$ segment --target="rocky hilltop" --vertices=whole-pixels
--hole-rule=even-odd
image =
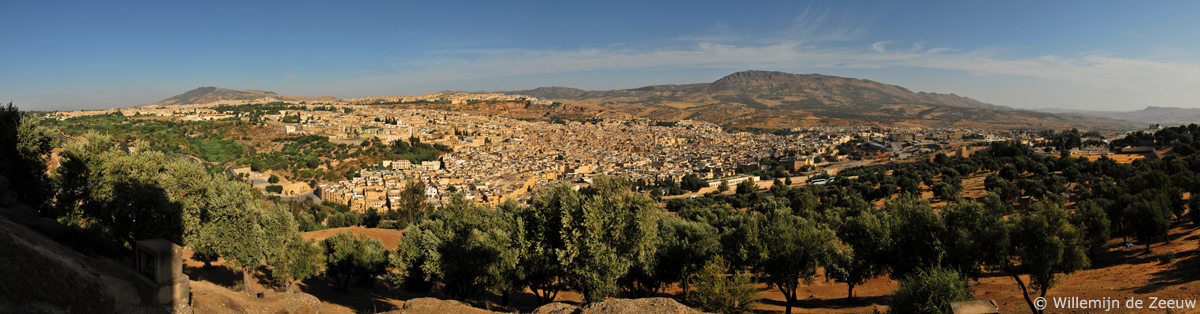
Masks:
[[[170,98],[165,99],[159,102],[147,105],[170,105],[203,104],[225,100],[251,100],[269,97],[282,100],[313,101],[331,101],[337,99],[327,95],[316,98],[297,96],[291,96],[281,95],[274,92],[258,90],[243,90],[239,91],[209,86],[207,87],[200,87]]]

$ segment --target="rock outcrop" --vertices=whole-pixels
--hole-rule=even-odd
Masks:
[[[530,313],[533,314],[575,314],[583,312],[576,306],[564,303],[555,302],[547,304],[540,306]]]
[[[679,303],[673,299],[658,297],[656,298],[626,299],[611,299],[582,308],[582,314],[598,314],[602,313],[609,314],[698,314],[702,312]]]
[[[192,297],[192,307],[196,313],[250,313],[293,314],[315,314],[320,313],[322,308],[320,300],[311,295],[303,293],[278,293],[268,290],[261,299],[249,293],[233,291],[221,286],[204,281],[191,281]]]
[[[445,300],[433,298],[417,298],[406,301],[401,310],[387,312],[384,314],[424,314],[447,313],[480,314],[488,314],[497,313],[487,310],[473,307],[466,303],[454,300]]]
[[[579,307],[564,303],[550,303],[537,308],[531,313],[536,314],[698,314],[704,312],[685,306],[670,298],[656,297],[658,298],[626,299],[611,299],[595,304]]]

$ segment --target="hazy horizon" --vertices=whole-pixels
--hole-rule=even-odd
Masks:
[[[0,98],[26,110],[103,109],[153,103],[205,85],[238,90],[263,90],[294,96],[350,98],[354,97],[427,94],[442,91],[508,91],[557,86],[594,90],[635,88],[650,85],[708,83],[737,71],[758,70],[821,74],[866,79],[919,91],[961,95],[991,104],[1028,109],[1057,108],[1081,110],[1130,111],[1152,106],[1200,109],[1200,60],[1195,52],[1200,44],[1185,38],[1200,38],[1200,3],[1184,2],[1166,4],[1070,2],[937,3],[915,2],[804,2],[782,1],[750,5],[720,2],[492,3],[342,3],[298,2],[281,4],[225,2],[187,3],[136,2],[55,4],[38,2],[11,2],[0,6],[12,15],[0,36],[9,44],[0,63],[7,75],[0,79]]]

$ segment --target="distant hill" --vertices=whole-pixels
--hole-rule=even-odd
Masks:
[[[200,87],[176,96],[165,99],[159,102],[146,105],[173,105],[196,104],[203,104],[223,100],[251,100],[268,97],[284,100],[323,101],[331,101],[337,99],[327,95],[316,98],[297,96],[291,96],[281,95],[274,92],[257,90],[244,90],[240,91],[208,86],[210,87]]]
[[[725,101],[718,96],[730,94],[747,96],[738,98],[775,100],[785,105],[793,98],[790,102],[808,102],[815,101],[830,105],[855,107],[886,103],[909,103],[1009,111],[1014,110],[1009,107],[994,105],[952,94],[914,93],[903,87],[866,80],[814,74],[798,74],[770,71],[743,71],[730,74],[710,84],[656,85],[633,89],[606,91],[588,91],[565,87],[544,87],[530,90],[514,91],[508,94],[518,94],[550,99],[562,99],[579,100],[602,98],[662,96],[664,92],[670,92],[679,99],[678,93],[696,94],[688,96],[706,96],[716,101]]]
[[[1087,116],[1069,116],[1015,109],[983,102],[963,96],[925,92],[914,92],[904,87],[867,80],[815,74],[797,74],[769,71],[743,71],[731,74],[711,83],[676,85],[655,85],[638,88],[606,91],[589,91],[566,87],[546,87],[508,92],[508,94],[525,95],[579,105],[593,105],[634,116],[670,121],[688,119],[707,121],[725,126],[755,128],[775,128],[799,126],[865,124],[907,126],[946,127],[1056,129],[1068,126],[1089,129],[1118,128],[1119,122],[1107,118]]]
[[[1131,111],[1092,111],[1052,108],[1054,109],[1036,109],[1037,111],[1060,114],[1093,117],[1098,117],[1121,120],[1140,125],[1159,124],[1165,126],[1171,126],[1184,125],[1194,123],[1200,123],[1200,108],[1186,108],[1164,107],[1149,106],[1141,110]]]

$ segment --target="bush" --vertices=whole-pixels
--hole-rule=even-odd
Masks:
[[[916,313],[950,313],[950,303],[955,302],[973,300],[973,293],[967,282],[966,278],[954,270],[937,266],[930,269],[921,269],[916,273],[902,280],[892,297],[890,313],[899,313],[903,314]]]
[[[283,190],[282,186],[278,185],[268,185],[265,189],[267,192],[272,193],[282,193]]]
[[[335,228],[355,226],[361,225],[363,221],[361,215],[356,212],[348,212],[346,213],[338,213],[329,216],[326,221],[327,228]]]
[[[752,311],[754,304],[758,302],[757,290],[751,277],[747,273],[739,271],[732,275],[726,277],[723,271],[727,265],[722,258],[718,256],[704,266],[696,280],[695,284],[696,290],[693,295],[695,304],[707,312],[718,313],[747,313]]]
[[[1161,254],[1156,257],[1159,262],[1164,263],[1171,263],[1176,257],[1174,253],[1175,252],[1167,252],[1162,254]]]

